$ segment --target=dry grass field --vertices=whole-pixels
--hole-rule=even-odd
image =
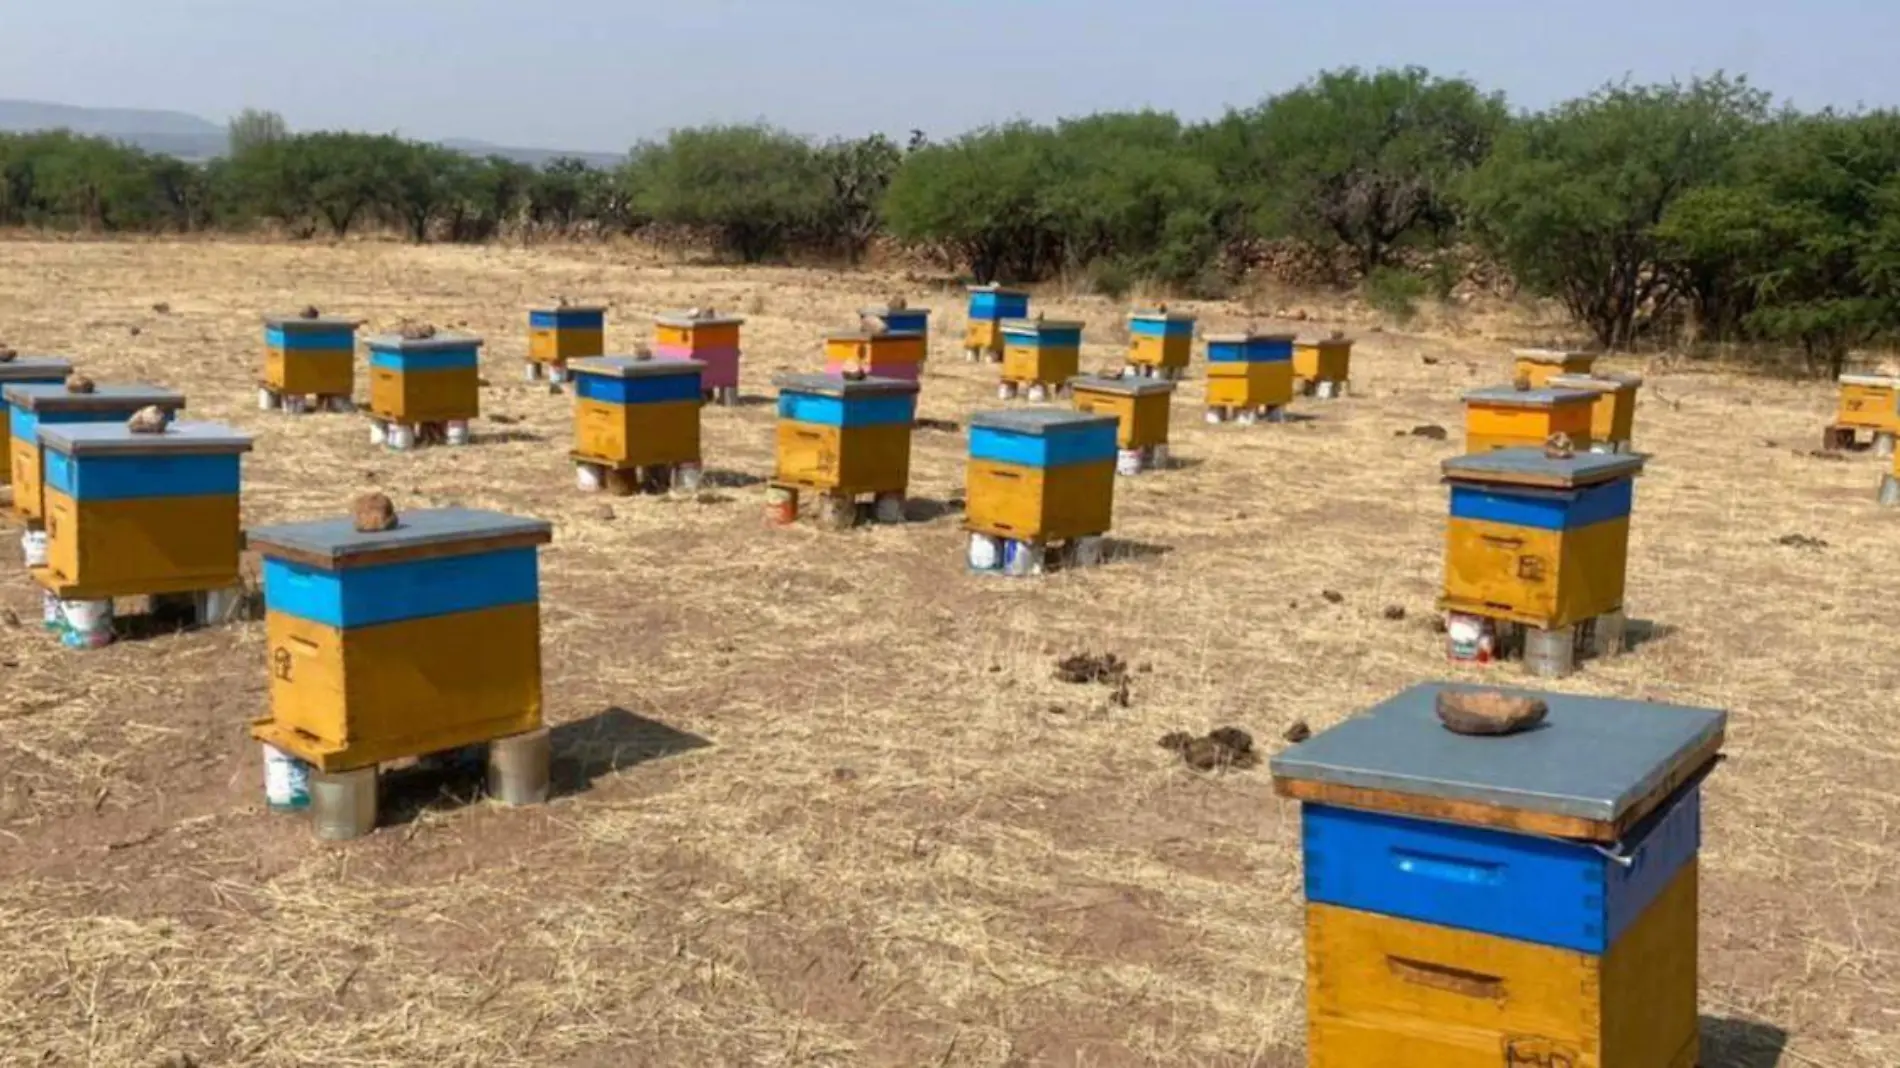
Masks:
[[[911,523],[842,534],[762,526],[773,372],[816,365],[820,333],[894,290],[938,311],[922,414],[956,423],[993,401],[993,370],[960,360],[961,295],[888,276],[677,266],[623,251],[16,241],[0,244],[0,338],[22,351],[69,353],[99,380],[143,379],[186,390],[194,417],[228,420],[256,435],[243,506],[252,524],[335,513],[372,487],[410,508],[457,502],[550,518],[557,539],[542,555],[546,706],[556,727],[556,800],[516,811],[473,800],[471,783],[394,774],[380,831],[340,847],[263,808],[259,752],[244,731],[266,700],[262,624],[150,637],[87,654],[64,651],[35,625],[39,599],[21,569],[0,569],[0,865],[0,1063],[67,1066],[398,1065],[1299,1065],[1304,1059],[1297,811],[1273,796],[1265,769],[1201,775],[1155,744],[1163,732],[1238,724],[1273,749],[1296,718],[1322,729],[1409,683],[1453,672],[1431,627],[1445,502],[1436,464],[1458,446],[1459,392],[1505,378],[1507,340],[1481,332],[1363,335],[1351,399],[1299,404],[1302,422],[1252,428],[1203,426],[1193,379],[1175,405],[1177,471],[1117,483],[1115,560],[1103,568],[1019,583],[967,574],[958,514],[965,437],[943,427],[916,434]],[[1879,460],[1813,458],[1831,389],[1656,365],[1638,415],[1639,446],[1654,457],[1637,493],[1629,598],[1641,648],[1560,684],[1569,689],[1729,708],[1731,758],[1708,785],[1702,923],[1705,1067],[1900,1065],[1900,664],[1888,591],[1900,591],[1900,516],[1874,507]],[[701,500],[580,496],[567,457],[570,400],[521,381],[526,305],[559,295],[610,301],[609,348],[630,349],[655,311],[698,304],[747,313],[745,406],[704,413],[710,489]],[[260,414],[253,403],[261,314],[308,304],[387,326],[408,315],[486,335],[484,413],[473,447],[394,455],[371,447],[362,417]],[[1051,675],[1056,658],[1112,650],[1137,664],[1129,707]],[[1121,308],[1080,298],[1040,305],[1090,322],[1087,364],[1116,362]],[[1239,305],[1199,306],[1208,327],[1241,325]],[[1448,443],[1405,434],[1421,422],[1453,428]],[[1824,538],[1822,548],[1778,544],[1787,533]]]

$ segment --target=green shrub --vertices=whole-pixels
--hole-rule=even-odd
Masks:
[[[1373,270],[1367,277],[1363,286],[1365,299],[1374,309],[1392,317],[1401,323],[1409,322],[1417,313],[1417,302],[1431,291],[1431,284],[1418,274],[1392,267],[1381,267]]]

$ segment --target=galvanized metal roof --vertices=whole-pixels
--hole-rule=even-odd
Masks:
[[[701,361],[688,359],[658,358],[639,359],[631,356],[614,355],[582,358],[568,361],[567,366],[570,373],[622,378],[655,377],[702,373],[707,365]]]
[[[662,314],[656,317],[655,322],[661,325],[676,327],[699,327],[723,325],[742,325],[746,320],[742,317],[732,316],[695,317],[682,312]]]
[[[1174,393],[1175,383],[1165,379],[1141,377],[1126,377],[1095,375],[1082,375],[1070,378],[1068,382],[1071,388],[1099,392],[1138,396],[1158,394]]]
[[[1296,342],[1296,334],[1290,332],[1280,333],[1262,333],[1230,332],[1229,333],[1207,334],[1203,340],[1209,343],[1232,344],[1242,344],[1258,341],[1273,341]]]
[[[402,352],[423,352],[456,350],[481,347],[484,343],[482,338],[476,335],[459,333],[439,333],[427,339],[409,339],[397,334],[376,335],[365,339],[364,344],[372,350]]]
[[[1001,327],[1004,333],[1038,332],[1055,330],[1072,331],[1082,331],[1086,325],[1083,321],[1017,318],[1002,320]]]
[[[72,369],[71,361],[61,357],[41,356],[21,356],[9,361],[0,363],[0,382],[43,378],[51,374],[69,374]]]
[[[5,387],[0,393],[8,404],[18,406],[30,411],[51,411],[74,412],[134,409],[152,404],[173,411],[186,407],[185,395],[176,391],[142,383],[98,384],[91,393],[71,393],[63,383],[16,383]]]
[[[1540,448],[1518,447],[1460,456],[1442,461],[1441,469],[1448,480],[1516,483],[1567,488],[1599,483],[1640,473],[1646,462],[1646,455],[1631,453],[1597,453],[1580,450],[1570,457],[1552,458]]]
[[[352,557],[403,550],[526,535],[539,535],[544,542],[552,537],[551,522],[485,510],[452,507],[399,513],[397,527],[382,532],[362,532],[355,529],[352,517],[343,516],[320,520],[255,528],[246,531],[247,543],[270,555],[273,548],[292,551],[303,557],[325,559],[336,565],[346,565]]]
[[[252,437],[220,424],[201,422],[174,422],[162,433],[135,433],[123,422],[105,423],[65,423],[41,424],[38,430],[39,439],[44,446],[73,455],[89,455],[175,451],[212,452],[247,452],[251,449]]]
[[[1596,395],[1588,390],[1549,388],[1518,390],[1511,386],[1501,386],[1478,389],[1464,393],[1463,399],[1466,403],[1479,402],[1493,405],[1531,408],[1546,407],[1561,403],[1594,401]]]
[[[1554,375],[1549,381],[1549,385],[1560,388],[1606,391],[1640,387],[1644,379],[1638,374],[1617,372],[1591,372]]]
[[[1539,348],[1512,349],[1512,356],[1517,359],[1538,363],[1560,364],[1580,360],[1593,360],[1596,354],[1587,351]]]
[[[917,382],[880,377],[866,377],[862,379],[849,379],[836,375],[817,373],[788,373],[774,376],[773,384],[784,391],[842,397],[883,394],[916,394],[920,388]]]
[[[1510,810],[1612,822],[1642,806],[1679,779],[1686,766],[1722,737],[1726,722],[1725,711],[1625,700],[1517,690],[1505,691],[1543,698],[1549,705],[1549,715],[1538,728],[1515,735],[1475,738],[1446,730],[1436,716],[1435,701],[1441,689],[1473,689],[1446,683],[1423,683],[1402,692],[1371,709],[1279,754],[1270,761],[1274,777],[1485,805]]]
[[[1049,433],[1073,430],[1092,425],[1105,424],[1112,427],[1118,425],[1118,419],[1111,415],[1096,415],[1065,408],[1043,407],[988,410],[974,413],[968,419],[968,425],[1022,434],[1041,436]]]
[[[286,315],[268,315],[263,318],[264,325],[270,328],[280,329],[287,333],[330,331],[345,329],[353,331],[361,325],[357,320],[334,317],[305,318],[300,315],[288,314]]]

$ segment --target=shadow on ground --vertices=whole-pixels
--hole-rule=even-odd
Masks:
[[[1764,1022],[1705,1016],[1701,1020],[1702,1052],[1700,1062],[1701,1068],[1779,1068],[1788,1040],[1788,1034],[1780,1028]]]

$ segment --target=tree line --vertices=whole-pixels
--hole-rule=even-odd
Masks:
[[[1225,288],[1271,246],[1292,243],[1318,252],[1347,280],[1402,302],[1455,282],[1446,265],[1473,256],[1502,268],[1521,289],[1558,300],[1603,346],[1624,347],[1682,337],[1771,342],[1800,348],[1816,368],[1838,370],[1848,349],[1900,333],[1900,130],[1897,112],[1803,112],[1781,107],[1743,79],[1716,76],[1683,83],[1617,84],[1540,111],[1517,113],[1470,81],[1409,69],[1328,71],[1291,90],[1198,124],[1152,110],[989,127],[936,143],[915,132],[903,145],[881,135],[819,142],[763,124],[692,127],[634,146],[616,168],[560,158],[538,167],[380,134],[289,131],[275,114],[249,111],[232,121],[229,154],[199,165],[63,132],[0,135],[0,225],[114,232],[277,231],[304,238],[380,227],[422,242],[633,234],[696,241],[744,263],[794,258],[855,262],[881,240],[919,250],[976,279],[1027,282],[1067,275],[1116,297],[1139,283],[1210,296]]]

